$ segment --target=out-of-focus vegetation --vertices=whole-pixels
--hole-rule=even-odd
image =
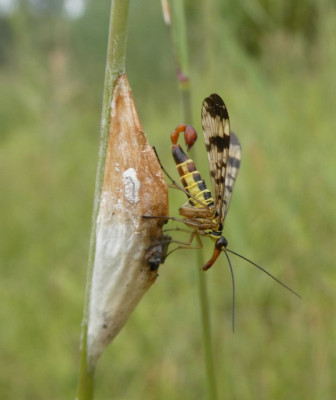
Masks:
[[[302,295],[303,301],[298,300],[266,276],[232,255],[236,281],[236,335],[231,334],[231,284],[225,256],[207,274],[210,295],[212,330],[220,399],[334,399],[336,395],[336,318],[335,273],[336,117],[336,8],[332,0],[289,2],[284,0],[222,1],[186,2],[188,24],[194,124],[200,134],[200,108],[203,98],[213,92],[219,93],[227,103],[233,130],[239,135],[243,148],[243,160],[225,230],[231,248],[260,263]],[[79,336],[85,285],[87,256],[97,155],[109,8],[109,2],[88,2],[84,14],[78,19],[69,18],[57,0],[40,2],[20,2],[21,6],[0,18],[0,134],[1,218],[0,397],[4,399],[57,399],[74,398],[77,384]],[[206,390],[197,291],[195,253],[179,251],[170,256],[160,270],[159,278],[134,313],[124,329],[101,359],[97,370],[96,399],[206,399]],[[181,120],[172,53],[161,15],[160,3],[140,0],[131,2],[127,69],[144,128],[166,167],[175,174],[169,148],[169,133]],[[207,164],[201,137],[194,154],[198,168],[207,178]],[[185,200],[183,194],[172,191],[170,205],[172,215]],[[205,255],[210,256],[213,244],[205,242]]]

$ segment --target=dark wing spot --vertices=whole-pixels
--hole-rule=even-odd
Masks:
[[[235,133],[231,131],[231,144],[234,145],[239,145],[237,146],[241,147],[239,140]]]
[[[219,95],[215,94],[212,94],[204,100],[207,104],[206,107],[207,111],[211,116],[212,118],[216,118],[218,115],[221,120],[229,118],[227,110],[225,105],[223,101]]]
[[[209,145],[206,146],[206,150],[209,151],[210,151],[211,146],[216,146],[218,150],[218,152],[223,152],[225,148],[229,148],[230,142],[230,136],[226,135],[223,136],[225,137],[217,136],[213,136],[209,137]]]
[[[215,179],[216,184],[224,183],[225,182],[225,178],[222,176],[219,178]]]
[[[229,161],[228,162],[232,168],[237,168],[237,170],[240,166],[240,160],[236,158],[229,158]]]

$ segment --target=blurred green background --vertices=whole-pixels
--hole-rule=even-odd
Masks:
[[[335,247],[336,131],[336,7],[333,1],[239,0],[193,2],[186,1],[194,125],[200,134],[200,110],[202,99],[214,91],[222,96],[229,110],[232,128],[239,136],[243,149],[242,165],[225,228],[230,247],[262,265],[302,295],[302,302],[242,260],[231,257],[236,279],[236,334],[231,333],[231,280],[224,256],[207,274],[215,364],[220,399],[334,399],[336,395]],[[82,315],[98,143],[110,1],[10,1],[0,0],[0,82],[1,270],[0,399],[62,399],[75,397],[78,376],[80,327]],[[100,360],[96,376],[96,399],[204,399],[206,391],[197,282],[198,266],[194,252],[181,251],[173,254],[160,269],[160,276],[135,311],[125,327]],[[182,121],[171,48],[161,14],[160,1],[131,1],[127,63],[127,71],[144,129],[167,169],[176,175],[169,149],[169,132]],[[194,154],[199,170],[208,178],[206,155],[200,138]],[[173,191],[170,200],[171,215],[185,200],[183,194]],[[212,252],[212,242],[205,244],[205,257]]]

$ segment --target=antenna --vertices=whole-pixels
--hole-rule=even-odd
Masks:
[[[235,284],[234,275],[230,259],[225,249],[224,248],[224,252],[226,257],[228,261],[231,274],[232,286],[232,331],[234,335],[235,329]]]
[[[265,269],[249,259],[231,250],[226,248],[224,251],[226,254],[226,250],[227,251],[237,256],[251,264],[262,271],[269,276],[278,283],[293,294],[299,298],[302,299],[302,297],[296,292],[288,286],[282,282]]]

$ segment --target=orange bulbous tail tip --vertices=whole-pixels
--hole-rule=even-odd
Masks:
[[[185,142],[189,151],[197,139],[197,133],[195,129],[192,126],[188,125],[187,125],[184,132]]]
[[[186,143],[188,150],[192,147],[195,142],[197,138],[197,132],[191,125],[179,124],[171,134],[171,141],[173,145],[176,145],[178,141],[180,133],[184,132],[185,143]]]
[[[176,145],[178,141],[179,135],[182,132],[184,132],[187,126],[184,124],[179,124],[171,134],[171,141],[173,145]]]

